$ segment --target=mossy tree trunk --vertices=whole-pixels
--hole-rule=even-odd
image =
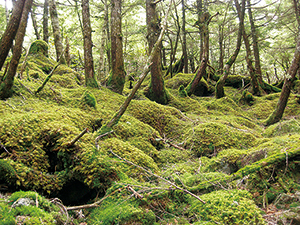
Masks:
[[[14,79],[17,69],[20,57],[21,57],[22,49],[23,42],[26,30],[27,25],[28,15],[31,9],[33,0],[26,0],[24,5],[23,12],[21,12],[21,19],[19,27],[16,35],[15,42],[12,59],[11,59],[8,71],[3,81],[0,85],[0,99],[4,99],[10,96],[12,87],[13,85]]]
[[[260,85],[259,87],[256,71],[252,63],[251,54],[252,56],[251,49],[248,37],[246,33],[244,23],[242,25],[242,30],[243,30],[242,34],[246,50],[246,60],[248,69],[250,74],[252,87],[252,91],[253,95],[255,95],[260,96],[261,94]],[[242,10],[239,4],[236,5],[236,6],[239,16],[242,14]]]
[[[197,11],[198,21],[200,21],[201,15],[202,17],[203,9],[203,0],[197,0],[196,3]],[[203,33],[201,28],[199,26],[200,42],[200,61],[202,60],[203,50]]]
[[[162,71],[161,49],[161,45],[153,51],[154,56],[153,59],[151,69],[151,83],[149,88],[145,94],[149,99],[161,104],[168,104],[168,97],[167,93],[165,89],[163,76]],[[158,17],[156,9],[156,3],[152,0],[146,0],[146,15],[147,33],[147,37],[149,49],[149,52],[151,52],[155,44],[158,39],[158,36],[160,32],[160,26]]]
[[[185,14],[186,16],[185,9],[186,11],[185,7],[186,8],[185,4],[185,0],[182,0],[182,31],[182,48],[184,63],[184,73],[188,73],[188,58],[186,42],[186,35],[187,33],[185,27],[186,23]]]
[[[96,139],[96,145],[99,138],[105,134],[111,132],[113,126],[117,125],[117,124],[121,117],[125,112],[135,94],[150,71],[150,67],[152,67],[155,56],[156,58],[157,50],[161,48],[161,43],[165,32],[167,27],[167,20],[168,16],[171,6],[171,1],[165,16],[163,26],[161,31],[156,42],[153,47],[147,60],[147,62],[139,79],[128,96],[125,101],[119,109],[117,113],[113,116],[111,120],[103,126],[101,128],[99,132],[100,136],[99,135]]]
[[[90,23],[90,21],[89,0],[82,0],[82,11],[83,29],[84,49],[84,60],[85,66],[84,64],[85,70],[85,82],[86,86],[91,87],[98,87],[94,71],[94,67],[92,51],[93,44],[92,41],[92,37],[91,35],[92,31]]]
[[[55,0],[49,0],[49,4],[51,21],[53,32],[55,48],[56,49],[57,63],[59,60],[61,64],[65,64],[65,58],[63,52],[64,48],[62,42],[62,38],[61,36],[59,22],[58,15],[56,7],[56,3]]]
[[[241,10],[238,10],[239,16],[239,25],[237,41],[235,50],[234,52],[226,63],[223,69],[223,74],[221,78],[219,80],[216,85],[215,97],[217,98],[221,98],[225,96],[224,88],[225,82],[229,74],[229,71],[231,67],[234,63],[239,53],[242,41],[243,28],[244,24],[245,6],[245,0],[242,0]],[[239,7],[239,3],[238,0],[235,0],[235,4],[236,8]]]
[[[34,30],[36,38],[37,38],[37,40],[41,39],[40,34],[38,30],[38,27],[36,19],[35,8],[37,7],[32,7],[31,13],[31,17]]]
[[[205,73],[209,58],[209,31],[208,27],[210,22],[212,18],[212,16],[210,16],[209,12],[204,12],[201,17],[199,21],[197,21],[197,26],[202,30],[204,43],[203,48],[203,52],[200,66],[195,75],[194,78],[189,84],[186,89],[186,91],[189,96],[193,94],[195,91],[200,81]]]
[[[122,39],[123,37],[121,24],[122,26],[122,0],[112,0],[111,5],[112,5],[111,10],[111,58],[112,68],[111,72],[110,77],[107,83],[108,88],[117,93],[122,94],[125,82],[125,74],[123,54],[123,46]]]
[[[274,111],[273,112],[266,121],[266,125],[268,126],[273,124],[281,120],[282,117],[290,95],[291,87],[292,89],[292,84],[294,80],[298,70],[300,66],[300,28],[298,32],[297,44],[292,62],[290,67],[289,68],[288,73],[285,79],[283,87],[278,102]]]
[[[10,20],[9,21],[6,29],[1,39],[0,40],[0,71],[8,55],[10,48],[11,48],[19,26],[25,2],[25,0],[19,0],[15,2]]]
[[[50,0],[44,0],[43,17],[43,40],[47,43],[49,42],[49,38],[48,25],[49,11],[48,7],[49,9],[49,3],[48,1]]]
[[[257,38],[257,34],[252,13],[251,4],[250,0],[247,0],[247,4],[249,19],[251,27],[251,34],[253,43],[252,43],[254,55],[255,61],[255,73],[259,83],[261,86],[263,83],[262,74],[261,69],[260,58],[258,42]]]

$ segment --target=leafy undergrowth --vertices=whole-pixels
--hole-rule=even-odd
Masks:
[[[266,224],[265,218],[269,218],[271,213],[282,211],[276,222],[283,224],[298,220],[300,187],[300,118],[300,107],[296,97],[292,94],[281,122],[266,128],[263,124],[273,110],[280,94],[276,93],[254,98],[250,105],[241,101],[243,90],[225,86],[226,97],[217,100],[212,96],[204,97],[199,96],[181,97],[177,89],[182,85],[186,86],[192,75],[179,74],[166,81],[170,102],[164,106],[148,100],[141,89],[112,132],[96,141],[100,127],[111,119],[126,97],[115,93],[104,87],[97,89],[83,87],[83,75],[65,66],[59,66],[50,80],[39,94],[34,94],[54,67],[55,62],[38,53],[29,57],[25,71],[22,76],[16,79],[13,96],[4,101],[0,101],[0,186],[3,191],[0,201],[0,216],[0,224],[76,224],[83,222],[90,224]],[[64,205],[78,205],[91,204],[98,201],[97,207],[83,207],[82,211],[68,210]],[[213,84],[203,80],[199,92],[209,94]],[[124,94],[129,92],[129,82],[125,84]],[[83,131],[84,135],[74,142],[72,141]],[[45,198],[58,198],[62,200],[49,200]],[[205,204],[196,198],[193,194],[199,197]],[[22,200],[25,205],[18,204]]]

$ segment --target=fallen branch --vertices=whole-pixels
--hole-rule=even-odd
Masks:
[[[162,180],[166,182],[172,186],[176,189],[180,190],[188,194],[202,202],[204,205],[205,203],[205,201],[204,201],[196,195],[187,190],[180,187],[166,179],[160,176],[155,174],[149,170],[146,169],[136,164],[121,157],[115,153],[111,150],[110,151],[113,155],[121,160],[142,170],[153,176]]]
[[[22,87],[26,90],[32,95],[33,95],[33,92],[27,87],[18,79],[17,80]]]
[[[137,192],[129,185],[128,186],[127,184],[126,189],[132,192],[135,197],[135,198],[142,199],[144,198],[142,195]]]
[[[54,73],[54,72],[59,65],[61,64],[60,61],[54,66],[54,67],[50,73],[46,78],[41,86],[35,91],[35,95],[39,93],[44,87],[50,79]]]
[[[66,209],[67,211],[74,210],[82,209],[93,208],[98,207],[100,203],[110,196],[117,192],[118,190],[119,192],[125,187],[117,189],[108,195],[95,202],[95,203],[78,206],[74,206],[68,207]]]
[[[101,138],[109,134],[115,132],[112,130],[110,131],[105,133],[98,136],[95,140],[95,145],[98,150],[99,145],[98,147],[98,142],[100,139]]]
[[[70,142],[67,144],[68,149],[69,148],[73,146],[82,136],[88,132],[88,128],[85,128],[81,133]]]

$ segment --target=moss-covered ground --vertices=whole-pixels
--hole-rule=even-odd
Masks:
[[[13,96],[0,102],[0,224],[118,224],[266,224],[270,214],[281,211],[286,213],[291,207],[297,214],[299,210],[300,184],[300,106],[295,95],[291,95],[282,121],[269,127],[263,127],[264,122],[276,106],[280,93],[270,94],[251,99],[251,104],[243,99],[243,90],[240,85],[233,87],[225,87],[226,97],[219,99],[209,96],[213,83],[203,80],[197,93],[202,93],[206,97],[193,95],[189,97],[179,92],[179,87],[188,85],[192,75],[179,74],[165,81],[170,98],[168,105],[160,105],[144,97],[142,87],[112,132],[96,141],[101,126],[108,122],[118,110],[130,92],[129,81],[126,82],[123,95],[119,95],[104,87],[97,89],[83,87],[83,75],[66,66],[59,66],[41,92],[34,94],[54,67],[56,63],[42,54],[32,54],[28,57],[24,73],[15,80]],[[283,214],[277,218],[278,224],[296,221],[297,217]],[[67,210],[68,206],[92,204],[97,201],[97,207],[85,208],[77,210]],[[84,130],[84,135],[74,142],[71,142]],[[200,201],[189,193],[196,195],[206,203]],[[289,196],[285,202],[283,196]]]

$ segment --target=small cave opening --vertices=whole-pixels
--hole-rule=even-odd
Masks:
[[[85,204],[90,201],[97,197],[97,194],[99,197],[104,196],[105,192],[99,192],[98,190],[89,188],[87,185],[80,181],[76,179],[73,179],[66,183],[63,187],[55,197],[57,197],[61,200],[62,200],[63,204],[68,206],[73,205],[80,205]]]

